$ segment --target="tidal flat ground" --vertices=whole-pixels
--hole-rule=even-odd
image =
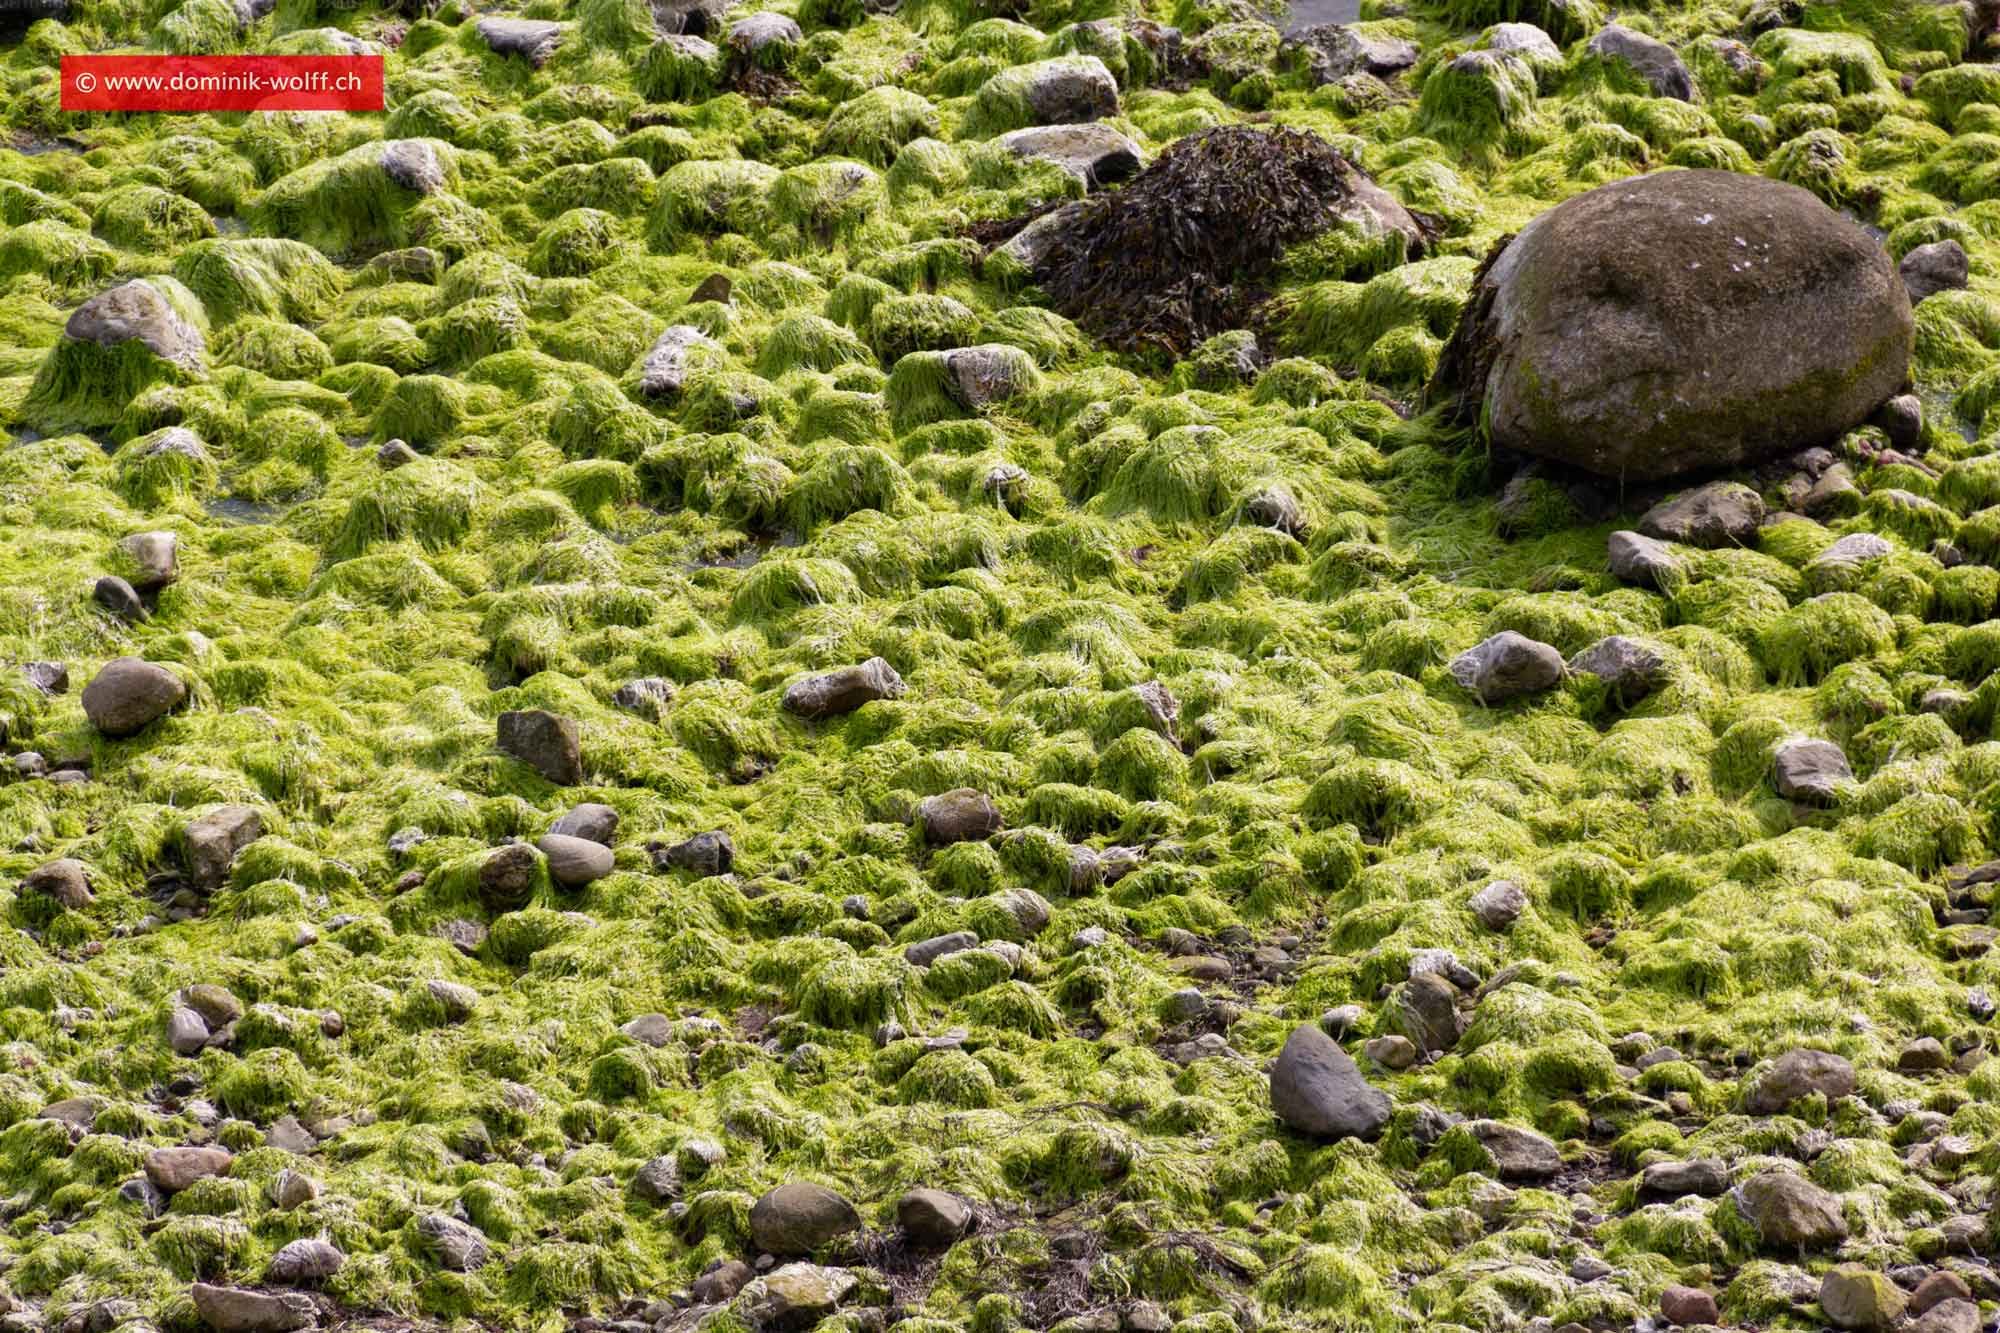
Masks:
[[[1978,1333],[2000,1310],[1994,895],[2000,848],[2000,11],[1988,0],[1380,0],[1268,13],[1243,0],[410,0],[0,0],[0,1333],[282,1333],[301,1328],[613,1331],[1587,1333],[1686,1326]],[[1725,173],[1799,188],[1893,276],[1907,376],[1884,414],[1745,465],[1635,481],[1530,461],[1442,398],[1499,243],[1565,201],[1626,178]],[[382,55],[382,113],[64,114],[62,56],[114,52]],[[1750,361],[1806,355],[1853,330],[1772,321]]]

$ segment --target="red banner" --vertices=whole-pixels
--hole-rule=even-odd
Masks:
[[[382,56],[299,56],[255,55],[233,56],[62,56],[60,102],[63,111],[126,111],[179,112],[316,110],[321,111],[381,111],[384,107],[384,73]]]

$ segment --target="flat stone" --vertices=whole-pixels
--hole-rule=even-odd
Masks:
[[[1963,1278],[1948,1269],[1938,1269],[1928,1274],[1911,1293],[1906,1311],[1913,1316],[1920,1316],[1938,1304],[1950,1300],[1972,1300],[1972,1292]]]
[[[218,1333],[287,1333],[316,1326],[318,1322],[317,1307],[310,1298],[298,1293],[269,1293],[197,1282],[191,1287],[191,1296],[196,1312],[205,1324]]]
[[[598,803],[583,803],[574,807],[551,825],[548,832],[552,834],[585,839],[611,848],[620,822],[618,812],[610,806]]]
[[[1285,41],[1282,48],[1302,58],[1313,82],[1321,86],[1336,83],[1358,73],[1387,80],[1415,65],[1422,51],[1416,43],[1351,24],[1325,24],[1293,32]]]
[[[1370,1085],[1353,1060],[1315,1023],[1304,1023],[1294,1028],[1269,1075],[1271,1103],[1279,1120],[1293,1130],[1315,1138],[1333,1140],[1352,1138],[1371,1140],[1379,1136],[1392,1111],[1389,1096]]]
[[[1655,1162],[1645,1167],[1640,1176],[1640,1192],[1651,1197],[1671,1199],[1689,1196],[1715,1197],[1725,1193],[1729,1186],[1729,1174],[1726,1164],[1719,1159],[1702,1158],[1682,1161]]]
[[[560,45],[564,35],[564,25],[550,21],[495,17],[478,19],[474,26],[477,35],[496,54],[521,56],[537,69],[546,62]]]
[[[147,1153],[142,1163],[147,1179],[164,1194],[172,1194],[185,1189],[202,1179],[228,1175],[232,1160],[231,1154],[223,1148],[211,1146],[175,1146],[155,1149]]]
[[[749,56],[773,46],[794,46],[804,39],[799,24],[786,15],[770,12],[760,12],[751,14],[731,24],[726,41],[731,48]]]
[[[1672,586],[1682,571],[1682,564],[1665,543],[1631,530],[1611,533],[1607,541],[1607,552],[1611,572],[1622,581],[1640,586],[1664,590]]]
[[[970,931],[957,931],[929,938],[907,946],[904,952],[906,960],[914,966],[927,967],[945,957],[977,947],[980,938]]]
[[[638,387],[641,396],[656,398],[676,396],[681,392],[689,375],[695,370],[723,361],[722,347],[700,329],[690,325],[673,325],[662,332],[641,363]]]
[[[859,1284],[859,1279],[848,1270],[793,1262],[749,1282],[738,1297],[738,1304],[754,1328],[774,1333],[810,1329],[834,1311]]]
[[[622,1034],[653,1048],[664,1048],[673,1041],[673,1022],[666,1014],[654,1012],[640,1015],[622,1025],[619,1030]]]
[[[1907,1302],[1905,1294],[1884,1274],[1852,1262],[1834,1266],[1823,1276],[1819,1298],[1823,1313],[1836,1328],[1880,1333],[1893,1327],[1901,1317]]]
[[[1527,1129],[1490,1119],[1478,1119],[1465,1122],[1462,1128],[1483,1146],[1493,1160],[1498,1178],[1504,1182],[1541,1181],[1556,1175],[1562,1166],[1560,1154],[1554,1143],[1544,1136]]]
[[[1982,1318],[1980,1307],[1970,1299],[1948,1299],[1938,1303],[1908,1325],[1908,1333],[1980,1333]]]
[[[550,875],[557,884],[567,889],[580,889],[611,874],[616,865],[610,848],[601,843],[584,838],[551,832],[540,839],[536,845],[547,859]]]

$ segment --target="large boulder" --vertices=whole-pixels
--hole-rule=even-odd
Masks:
[[[102,735],[113,739],[131,737],[184,701],[188,690],[177,675],[165,668],[137,657],[117,657],[103,668],[85,688],[80,699],[87,718]]]
[[[1489,257],[1439,367],[1432,394],[1451,397],[1465,415],[1483,415],[1495,444],[1621,480],[1651,480],[1751,463],[1836,438],[1867,418],[1907,380],[1914,325],[1909,299],[1894,264],[1873,238],[1802,189],[1753,175],[1690,169],[1624,180],[1581,194],[1537,217]]]
[[[862,1223],[851,1202],[833,1191],[809,1182],[792,1182],[775,1188],[757,1200],[748,1215],[753,1241],[760,1250],[779,1256],[804,1256],[837,1236],[859,1229]]]
[[[133,280],[89,298],[67,320],[63,334],[72,340],[92,342],[105,349],[136,340],[157,357],[193,372],[205,367],[206,343],[199,329],[182,317],[156,287],[142,280]]]
[[[1731,1198],[1738,1213],[1754,1227],[1763,1243],[1776,1252],[1826,1248],[1847,1238],[1846,1222],[1837,1197],[1796,1172],[1781,1167],[1763,1171],[1737,1187]]]
[[[1834,1053],[1806,1048],[1794,1048],[1781,1056],[1751,1084],[1744,1096],[1744,1110],[1753,1115],[1781,1114],[1796,1100],[1818,1092],[1828,1103],[1854,1093],[1857,1077],[1851,1063]]]

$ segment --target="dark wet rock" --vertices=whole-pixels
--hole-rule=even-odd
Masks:
[[[979,943],[978,936],[968,931],[959,931],[933,937],[907,946],[904,952],[906,960],[915,966],[927,967],[945,957],[977,947]]]
[[[1389,1096],[1369,1084],[1354,1061],[1315,1023],[1296,1026],[1270,1071],[1270,1092],[1273,1109],[1280,1121],[1297,1132],[1319,1139],[1359,1138],[1370,1141],[1379,1135],[1392,1114]]]
[[[470,1272],[483,1267],[491,1257],[490,1245],[485,1236],[473,1226],[440,1213],[430,1213],[419,1218],[415,1227],[419,1241],[441,1266],[451,1271]]]
[[[65,857],[47,862],[28,872],[20,881],[22,891],[43,896],[65,910],[79,910],[94,902],[88,866],[79,859]]]
[[[77,341],[91,341],[107,349],[135,339],[155,355],[186,370],[201,370],[206,360],[206,345],[200,330],[179,315],[157,289],[142,280],[132,280],[90,298],[71,315],[65,325],[64,335]]]
[[[266,1281],[290,1285],[319,1282],[338,1273],[345,1263],[346,1257],[339,1248],[323,1238],[303,1238],[286,1244],[273,1256],[266,1271]]]
[[[1969,262],[1966,252],[1957,240],[1946,239],[1913,248],[1904,256],[1898,268],[1912,306],[1941,291],[1962,290],[1969,286]]]
[[[982,841],[999,832],[1003,826],[1001,815],[991,798],[971,788],[961,788],[922,799],[917,805],[915,816],[927,845],[937,847],[968,841]]]
[[[1462,1127],[1492,1158],[1498,1178],[1504,1182],[1538,1181],[1550,1178],[1561,1170],[1562,1162],[1555,1144],[1544,1136],[1527,1129],[1491,1119],[1466,1121]]]
[[[1025,936],[1033,937],[1046,928],[1053,914],[1050,904],[1039,894],[1030,889],[1015,887],[992,896],[989,901],[1008,914]]]
[[[116,739],[133,736],[183,702],[188,691],[178,676],[165,668],[138,657],[118,657],[103,667],[85,688],[80,699],[88,720],[103,736]]]
[[[1773,760],[1773,785],[1780,795],[1795,801],[1824,804],[1832,801],[1854,782],[1852,771],[1843,752],[1830,741],[1794,737],[1781,743],[1775,748]]]
[[[1718,1305],[1712,1294],[1699,1288],[1670,1284],[1662,1293],[1660,1304],[1661,1314],[1671,1324],[1679,1326],[1712,1325],[1719,1321]]]
[[[1754,1176],[1737,1187],[1733,1195],[1737,1211],[1756,1229],[1763,1243],[1774,1252],[1827,1248],[1846,1238],[1847,1228],[1837,1197],[1796,1172],[1775,1167]]]
[[[1607,541],[1607,552],[1610,569],[1622,581],[1640,586],[1664,590],[1678,577],[1683,568],[1681,562],[1665,543],[1632,531],[1619,531],[1611,534]]]
[[[677,844],[661,849],[654,854],[654,868],[662,870],[675,869],[686,870],[703,877],[726,874],[732,870],[734,859],[733,842],[728,833],[717,829],[697,834]]]
[[[613,846],[615,835],[620,822],[618,812],[610,806],[597,803],[583,803],[572,808],[551,825],[548,832],[552,834],[585,839],[609,847]]]
[[[1587,52],[1609,64],[1620,66],[1647,85],[1655,96],[1686,101],[1696,100],[1692,76],[1678,54],[1664,43],[1616,23],[1603,27],[1589,42]]]
[[[1564,678],[1566,665],[1557,649],[1510,630],[1498,633],[1453,659],[1449,669],[1458,683],[1478,696],[1483,703],[1491,704],[1546,691],[1558,685]]]
[[[129,534],[117,544],[117,556],[126,569],[131,585],[142,593],[150,593],[175,583],[178,578],[178,537],[173,531],[153,530]]]
[[[1900,451],[1913,451],[1921,446],[1924,417],[1922,400],[1916,394],[1899,394],[1886,401],[1871,419],[1871,423],[1880,427],[1888,437],[1893,448]]]
[[[584,780],[579,733],[576,723],[571,719],[537,709],[509,711],[500,714],[497,725],[497,744],[501,751],[528,764],[551,782],[563,786],[577,786]]]
[[[905,684],[891,665],[879,656],[860,664],[795,681],[785,691],[781,701],[785,710],[805,719],[814,720],[851,713],[867,703],[901,698]]]
[[[690,305],[708,302],[723,304],[731,304],[733,295],[733,283],[727,275],[722,273],[712,273],[695,287],[689,298]]]
[[[1526,895],[1519,885],[1509,880],[1495,880],[1470,897],[1468,905],[1484,927],[1494,931],[1503,931],[1509,928],[1527,906]]]
[[[1836,1328],[1881,1333],[1893,1327],[1902,1316],[1907,1300],[1905,1294],[1884,1274],[1852,1262],[1834,1266],[1823,1276],[1819,1297],[1822,1312]]]
[[[940,1249],[948,1247],[968,1230],[973,1220],[972,1210],[957,1196],[936,1189],[918,1187],[903,1194],[896,1204],[897,1223],[912,1244],[921,1249]]]
[[[1908,373],[1914,325],[1906,294],[1881,247],[1865,232],[1802,189],[1761,177],[1716,170],[1682,170],[1626,179],[1583,193],[1538,216],[1489,259],[1433,381],[1433,393],[1454,396],[1461,413],[1483,415],[1495,444],[1620,480],[1644,481],[1756,462],[1839,437],[1901,389]],[[1819,329],[1811,339],[1772,337],[1771,329]]]
[[[535,849],[520,843],[512,843],[494,850],[481,862],[478,879],[478,891],[481,902],[488,910],[497,914],[517,910],[526,906],[536,883],[539,859]]]
[[[1143,151],[1136,142],[1111,127],[1096,123],[1036,126],[1001,134],[996,142],[1017,157],[1054,162],[1089,188],[1118,183],[1137,173],[1144,166]]]
[[[699,329],[690,325],[674,325],[663,331],[645,356],[640,368],[638,389],[641,395],[654,398],[669,397],[679,394],[692,371],[710,363],[720,363],[722,352],[720,346]]]
[[[1654,1162],[1643,1169],[1640,1178],[1640,1192],[1650,1197],[1672,1199],[1691,1195],[1714,1197],[1723,1193],[1729,1188],[1729,1174],[1726,1165],[1719,1159],[1700,1158],[1682,1161]]]
[[[754,1270],[741,1260],[729,1259],[720,1262],[695,1280],[691,1287],[691,1293],[698,1304],[716,1304],[734,1298],[755,1276]]]
[[[1852,470],[1844,463],[1836,463],[1817,478],[1800,503],[1800,511],[1812,518],[1845,516],[1858,511],[1863,495],[1854,480]]]
[[[786,1264],[748,1283],[738,1297],[737,1304],[752,1327],[763,1333],[791,1333],[812,1328],[834,1312],[859,1284],[859,1278],[847,1270],[804,1263]]]
[[[197,1282],[192,1285],[191,1295],[195,1310],[205,1325],[219,1333],[287,1333],[316,1326],[318,1320],[317,1307],[310,1298],[298,1293],[269,1293]]]
[[[559,886],[569,889],[580,889],[611,874],[615,865],[612,851],[600,842],[551,832],[540,839],[536,845],[547,859],[550,876]]]
[[[474,26],[477,36],[496,54],[521,56],[537,69],[550,58],[563,40],[564,28],[560,22],[499,17],[486,17],[478,20]]]
[[[730,0],[651,0],[656,29],[665,35],[684,34],[698,37],[719,32],[721,19],[729,7]]]
[[[1741,483],[1717,480],[1661,501],[1642,516],[1639,527],[1643,534],[1660,540],[1709,549],[1752,544],[1767,510],[1758,492]]]
[[[207,813],[189,823],[182,834],[191,883],[200,891],[211,891],[225,884],[237,854],[264,834],[262,818],[257,810],[243,805],[227,805]]]
[[[210,1028],[200,1014],[190,1008],[183,1006],[173,1010],[168,1019],[167,1038],[170,1048],[180,1055],[191,1057],[207,1047],[211,1036]]]
[[[150,614],[139,594],[128,581],[120,577],[106,575],[96,580],[92,589],[93,600],[117,617],[129,623],[138,623],[150,619]]]
[[[1630,707],[1651,694],[1665,680],[1666,660],[1659,652],[1636,640],[1622,636],[1608,636],[1571,658],[1567,668],[1572,675],[1585,674],[1599,677],[1621,706]]]
[[[740,54],[753,57],[769,47],[795,46],[804,39],[798,24],[786,15],[772,12],[758,12],[746,16],[732,23],[727,34],[728,47]]]
[[[199,1180],[228,1175],[232,1160],[231,1154],[223,1148],[211,1146],[174,1146],[151,1150],[143,1160],[143,1170],[153,1185],[165,1194],[173,1194],[189,1187]]]
[[[614,691],[612,701],[616,707],[657,719],[676,696],[677,690],[672,682],[662,677],[644,677],[625,682]]]
[[[1327,24],[1294,32],[1285,41],[1282,48],[1303,62],[1315,84],[1330,85],[1357,73],[1388,79],[1413,66],[1422,52],[1415,43],[1351,24]]]
[[[1449,1051],[1454,1047],[1463,1031],[1463,1020],[1457,1009],[1458,990],[1444,977],[1435,973],[1421,973],[1397,988],[1391,999],[1386,1019],[1389,1028],[1407,1037],[1426,1053]]]
[[[806,1255],[837,1236],[859,1229],[862,1223],[852,1204],[835,1192],[810,1182],[792,1182],[773,1189],[755,1202],[749,1216],[753,1243],[762,1251],[781,1256]]]
[[[383,471],[392,471],[419,460],[421,455],[405,441],[398,439],[391,439],[383,444],[376,452],[374,461]]]

